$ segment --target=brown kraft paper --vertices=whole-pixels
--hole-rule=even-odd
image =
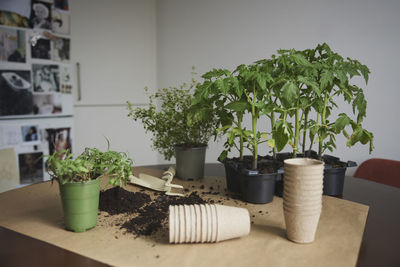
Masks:
[[[200,194],[204,199],[217,201],[222,199],[225,205],[248,208],[252,222],[250,234],[244,237],[211,244],[168,244],[168,232],[165,239],[159,239],[152,237],[136,237],[130,233],[123,235],[115,235],[121,231],[118,226],[100,224],[95,228],[83,233],[75,233],[64,230],[61,202],[57,183],[46,182],[10,191],[0,194],[0,225],[7,228],[99,261],[115,266],[153,266],[160,265],[164,267],[189,266],[254,266],[355,266],[356,264],[369,207],[364,205],[336,198],[323,196],[323,207],[314,243],[308,244],[297,244],[288,240],[286,234],[282,203],[282,198],[275,197],[272,203],[261,205],[248,204],[239,200],[229,199],[224,195],[225,179],[221,177],[206,177],[202,180],[197,182],[191,182],[174,179],[174,183],[180,184],[189,189],[194,185],[196,190],[200,192],[200,185],[205,185],[203,191],[210,191],[208,187],[219,188],[221,195]],[[161,175],[162,171],[134,168],[136,176],[139,172],[145,172],[152,175]],[[137,191],[141,188],[129,185],[124,188],[131,191]]]

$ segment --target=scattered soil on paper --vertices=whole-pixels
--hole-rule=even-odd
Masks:
[[[137,192],[137,187],[130,187],[122,188],[116,187],[101,191],[100,195],[98,225],[113,231],[116,240],[125,236],[132,235],[136,238],[141,236],[148,237],[154,241],[164,243],[168,242],[168,218],[170,205],[184,205],[212,203],[223,205],[226,204],[246,207],[249,204],[239,200],[239,196],[227,191],[224,180],[219,177],[209,181],[211,185],[206,186],[202,184],[191,185],[184,188],[185,196],[181,197],[177,196],[169,196],[162,192],[157,192],[146,189],[140,189]]]
[[[189,196],[183,197],[169,196],[163,195],[158,197],[139,210],[138,214],[139,215],[124,223],[121,227],[127,230],[127,232],[131,232],[137,235],[150,235],[162,229],[162,228],[167,229],[167,218],[169,214],[169,205],[183,205],[202,204],[207,203],[196,192],[192,192]]]
[[[100,193],[100,197],[99,208],[102,211],[107,211],[110,215],[114,215],[124,213],[133,213],[137,212],[140,208],[151,201],[151,199],[149,195],[145,193],[141,192],[131,192],[119,187],[114,187]]]
[[[100,192],[99,213],[99,225],[117,227],[120,229],[125,230],[124,234],[131,233],[137,236],[146,236],[151,235],[161,230],[167,229],[167,221],[170,205],[180,205],[203,204],[208,202],[200,197],[196,190],[187,196],[182,197],[172,196],[168,196],[162,193],[156,193],[152,196],[144,191],[140,192],[133,192],[120,188],[116,187]],[[115,237],[118,238],[117,232]]]

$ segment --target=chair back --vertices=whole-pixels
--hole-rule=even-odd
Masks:
[[[387,159],[376,158],[372,158],[365,161],[359,166],[354,175],[356,177],[365,179],[384,184],[400,188],[400,161],[391,160]]]

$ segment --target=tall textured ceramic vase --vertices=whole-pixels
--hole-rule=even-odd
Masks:
[[[284,161],[284,180],[283,205],[286,228],[286,233],[288,239],[297,243],[310,243],[314,241],[322,208],[323,179],[324,169],[324,164],[322,161],[306,158],[295,158],[293,159],[288,159]]]

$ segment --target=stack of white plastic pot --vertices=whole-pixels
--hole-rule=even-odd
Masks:
[[[219,205],[200,204],[202,205],[183,205],[169,206],[169,243],[198,243],[217,242],[228,239],[240,237],[249,234],[250,230],[250,217],[247,209],[220,205]]]
[[[317,228],[322,208],[323,177],[324,163],[321,161],[305,158],[289,159],[284,161],[284,181],[283,204],[284,214],[286,226],[286,232],[288,239],[298,243],[309,243],[314,241]]]

